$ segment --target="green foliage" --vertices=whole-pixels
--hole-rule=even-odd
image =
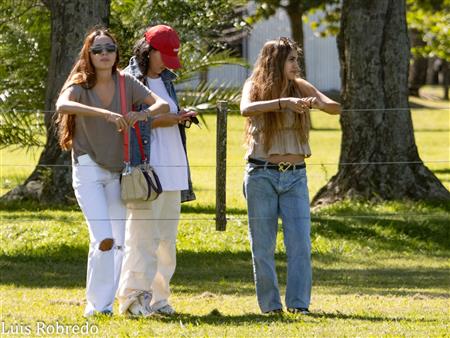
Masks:
[[[298,10],[305,14],[317,12],[321,10],[324,14],[320,22],[312,22],[311,26],[315,31],[319,31],[321,27],[321,23],[326,23],[326,31],[329,33],[336,33],[339,28],[339,6],[340,0],[309,0],[305,1],[299,0],[291,0],[287,1],[275,0],[255,0],[256,5],[256,9],[255,13],[248,17],[246,20],[248,24],[253,24],[259,20],[268,18],[275,14],[278,9],[281,8],[287,11]],[[326,33],[318,32],[322,35]]]
[[[111,27],[118,37],[123,50],[122,55],[122,65],[125,66],[132,54],[133,44],[140,38],[148,25],[167,24],[171,26],[178,32],[181,42],[180,56],[183,67],[177,71],[177,84],[187,83],[198,76],[199,71],[207,71],[209,68],[232,64],[244,67],[248,67],[247,63],[233,54],[222,40],[223,30],[231,26],[237,29],[245,29],[246,25],[241,16],[236,14],[235,7],[243,5],[245,1],[214,0],[206,2],[202,0],[163,0],[149,2],[145,0],[135,1],[112,1],[111,10]],[[201,112],[214,110],[217,100],[230,100],[231,107],[236,109],[240,98],[240,88],[234,88],[224,83],[205,83],[199,82],[196,88],[186,88],[178,93],[180,103],[182,107],[193,107]]]
[[[242,67],[249,67],[248,63],[241,58],[234,56],[233,52],[229,50],[219,48],[209,49],[204,47],[203,50],[194,51],[194,54],[183,53],[182,56],[183,68],[177,71],[178,75],[177,82],[182,83],[190,80],[201,71],[204,71],[211,67],[215,67],[227,65],[238,65]]]
[[[200,82],[195,88],[186,88],[181,92],[179,92],[179,99],[181,107],[194,107],[200,112],[208,112],[215,111],[217,102],[223,100],[227,100],[229,109],[238,109],[241,96],[241,87],[236,88],[226,83],[220,83],[216,81]],[[179,76],[176,83],[187,83],[198,75],[198,72],[206,70],[209,68],[214,67],[233,64],[243,67],[249,67],[248,63],[242,59],[234,56],[230,50],[216,48],[208,51],[205,49],[204,53],[197,52],[197,55],[183,58],[183,63],[184,67],[179,71]],[[204,123],[207,122],[202,118]]]
[[[18,16],[14,19],[3,16],[0,28],[0,57],[2,61],[0,65],[0,73],[2,80],[0,84],[0,97],[2,110],[14,109],[21,110],[27,109],[35,110],[44,108],[44,101],[47,69],[50,53],[50,14],[46,8],[37,4],[25,11],[25,8],[10,8],[11,2],[2,2],[0,11],[7,14],[12,11]],[[11,12],[9,15],[14,16]]]
[[[47,69],[50,53],[50,12],[38,1],[3,1],[0,5],[0,12],[2,16],[0,20],[0,67],[0,76],[2,80],[0,84],[0,147],[10,144],[16,144],[27,147],[43,144],[39,137],[42,126],[38,122],[35,115],[38,111],[44,109]]]
[[[44,145],[43,139],[43,135],[45,135],[45,127],[43,121],[43,115],[37,111],[34,114],[29,111],[18,111],[14,110],[1,111],[0,120],[0,149],[13,145],[20,147],[24,147],[29,148]]]
[[[407,19],[409,28],[416,29],[422,36],[425,46],[417,46],[411,49],[415,55],[429,57],[437,57],[450,62],[450,0],[419,1],[407,0],[408,6]]]
[[[425,43],[424,47],[412,47],[412,54],[428,57],[438,57],[445,60],[450,61],[450,0],[407,0],[407,18],[408,28],[416,29],[421,35]],[[314,11],[320,10],[322,13],[318,21],[310,23],[312,28],[322,36],[335,35],[339,32],[341,6],[339,1],[329,1],[317,7]]]
[[[340,1],[329,1],[329,3],[324,3],[317,7],[312,10],[311,13],[318,13],[319,15],[318,20],[310,22],[310,26],[315,33],[322,37],[333,36],[337,36],[339,32],[340,28],[340,22],[341,10]]]
[[[0,3],[1,21],[0,74],[2,78],[0,85],[0,125],[0,147],[15,145],[28,147],[42,144],[44,129],[42,121],[38,121],[35,113],[44,108],[48,60],[50,59],[51,41],[50,12],[38,1],[9,1]],[[227,64],[247,65],[244,61],[236,57],[229,51],[221,40],[222,30],[231,25],[241,28],[245,26],[241,17],[235,14],[234,7],[245,3],[245,1],[214,0],[206,2],[202,0],[170,0],[160,1],[134,0],[112,0],[111,5],[110,27],[118,39],[121,47],[121,66],[125,68],[132,53],[133,45],[141,36],[148,25],[165,23],[174,27],[178,32],[182,41],[181,56],[184,67],[178,72],[179,78],[178,83],[189,81],[197,71]],[[217,84],[216,89],[210,85],[200,84],[198,88],[192,88],[189,92],[196,95],[179,93],[182,102],[190,106],[205,104],[214,105],[216,100],[226,98],[237,100],[239,89],[232,89],[224,84]]]
[[[240,29],[244,29],[246,25],[241,16],[235,13],[235,8],[243,5],[247,2],[240,0],[214,0],[210,1],[198,0],[157,0],[153,1],[141,0],[113,0],[111,6],[111,17],[110,24],[112,29],[118,37],[124,53],[125,59],[128,60],[132,53],[132,44],[142,36],[147,26],[159,24],[166,24],[172,26],[179,34],[182,44],[181,55],[183,59],[191,58],[200,52],[204,53],[204,45],[211,48],[220,47],[225,47],[221,40],[223,29],[231,26]]]

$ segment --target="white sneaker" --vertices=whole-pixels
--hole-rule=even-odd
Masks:
[[[167,304],[162,307],[152,311],[157,314],[170,315],[171,315],[175,314],[175,310],[173,308],[170,304]]]
[[[142,291],[130,305],[127,310],[127,315],[132,316],[143,317],[147,317],[151,316],[154,312],[150,307],[150,303],[152,298],[152,294],[146,291]]]

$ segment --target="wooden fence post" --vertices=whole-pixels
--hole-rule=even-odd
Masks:
[[[217,103],[216,150],[216,231],[225,231],[227,222],[226,215],[226,158],[227,136],[227,115],[228,105],[227,101],[220,101]]]

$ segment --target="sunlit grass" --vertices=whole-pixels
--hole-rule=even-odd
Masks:
[[[189,155],[197,200],[183,205],[182,219],[179,226],[177,268],[173,281],[171,302],[178,312],[175,316],[133,320],[121,316],[91,318],[87,324],[98,329],[98,336],[140,337],[145,336],[223,337],[374,336],[448,336],[450,245],[449,206],[444,204],[389,202],[375,204],[343,202],[312,213],[312,228],[313,290],[310,316],[269,316],[260,314],[255,298],[248,238],[245,201],[242,195],[242,183],[244,164],[243,132],[244,118],[238,115],[228,116],[227,199],[228,222],[226,232],[215,231],[215,116],[206,115],[209,129],[193,127],[189,130]],[[34,333],[36,322],[87,325],[83,316],[88,233],[83,216],[77,207],[42,208],[32,203],[15,203],[0,212],[0,285],[1,319],[6,328],[16,324],[29,325]],[[440,110],[413,110],[416,142],[422,159],[448,187],[450,182],[449,175],[449,112]],[[312,157],[307,162],[311,198],[337,170],[341,137],[338,117],[313,112],[314,129],[311,134]],[[1,149],[1,193],[6,192],[27,177],[32,171],[40,153],[27,153],[23,150]],[[283,296],[286,282],[286,257],[281,229],[276,244],[276,257],[280,284]]]

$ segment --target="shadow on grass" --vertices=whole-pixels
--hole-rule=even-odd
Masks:
[[[376,214],[364,215],[364,212],[356,213],[351,210],[339,210],[333,211],[331,216],[318,214],[313,216],[312,235],[313,240],[318,235],[331,239],[341,239],[357,241],[360,245],[377,249],[401,252],[402,251],[416,251],[426,249],[431,251],[442,250],[447,250],[450,246],[450,228],[448,224],[450,217],[445,207],[441,209],[436,215],[430,214],[422,214],[411,212],[399,212],[400,217],[397,217],[395,213],[391,215],[382,213]]]
[[[449,174],[450,172],[450,168],[446,168],[442,169],[437,169],[431,170],[435,173],[442,174]]]
[[[4,199],[0,196],[0,210],[5,211],[23,211],[27,212],[32,211],[80,211],[79,207],[75,200],[71,203],[67,204],[44,204],[33,200],[19,201],[8,201]]]
[[[339,294],[352,294],[356,293],[369,294],[401,296],[415,296],[418,298],[449,298],[449,292],[431,291],[426,291],[426,289],[449,289],[448,275],[449,277],[448,269],[444,268],[377,268],[355,269],[336,269],[316,268],[314,271],[314,286],[332,288],[334,293]]]
[[[366,315],[345,314],[338,312],[334,313],[320,312],[313,312],[309,315],[295,315],[287,313],[281,314],[258,314],[250,313],[242,315],[223,315],[217,310],[213,310],[211,313],[201,316],[184,313],[178,313],[173,316],[155,316],[151,318],[166,323],[179,323],[181,322],[186,325],[191,323],[197,325],[207,324],[212,325],[221,325],[225,324],[232,325],[242,325],[258,323],[265,324],[273,322],[274,323],[283,323],[310,322],[310,319],[332,319],[353,320],[375,322],[398,321],[414,322],[418,320],[399,317],[378,316]],[[434,322],[434,320],[423,320],[427,322]]]
[[[197,213],[202,214],[200,213],[209,214],[215,214],[216,212],[216,206],[211,204],[209,205],[202,205],[182,204],[182,210],[181,208],[182,213]],[[237,215],[235,214],[243,215],[247,215],[247,210],[244,208],[233,208],[227,207],[226,212],[229,215]]]
[[[431,289],[448,289],[448,270],[444,268],[373,268],[343,269],[315,267],[313,272],[314,287],[321,287],[332,288],[337,294],[353,294],[357,293],[408,296],[419,294],[428,297],[449,297],[443,291],[427,291]],[[180,251],[177,256],[178,266],[172,282],[173,291],[180,294],[184,293],[201,295],[206,292],[213,298],[223,294],[254,295],[254,290],[250,252],[245,251],[237,252],[204,252]],[[61,257],[63,253],[56,250],[52,253],[57,257],[10,256],[0,256],[0,284],[39,288],[48,287],[75,288],[83,288],[85,284],[86,263],[87,248],[77,247],[78,252],[68,260]],[[286,279],[286,254],[277,254],[276,259],[280,285],[284,291]],[[329,260],[325,255],[314,255],[314,261]]]

